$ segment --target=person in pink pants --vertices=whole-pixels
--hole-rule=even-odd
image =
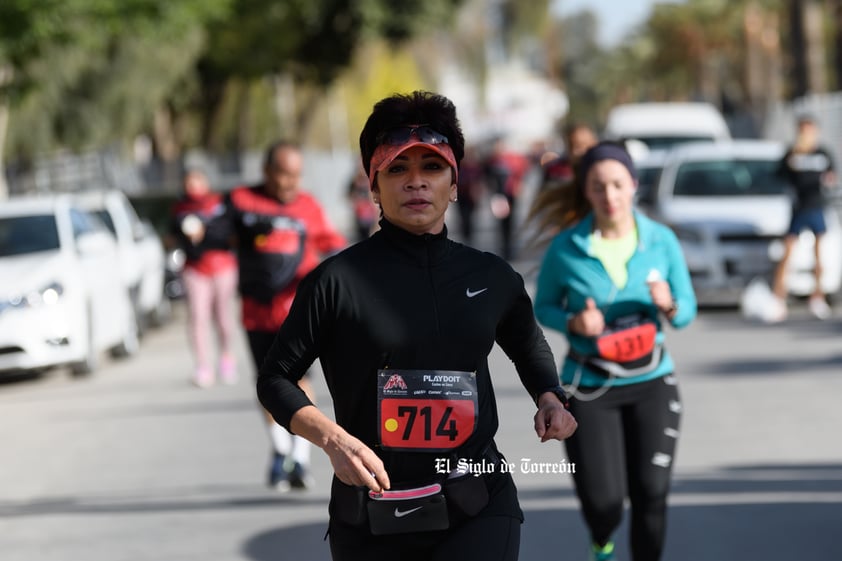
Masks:
[[[183,194],[173,207],[172,214],[171,234],[176,243],[184,250],[186,258],[183,278],[189,313],[188,326],[189,340],[195,363],[192,382],[200,388],[211,387],[218,379],[225,384],[233,384],[238,379],[234,348],[237,325],[233,305],[236,295],[238,277],[236,256],[231,248],[231,231],[229,223],[225,218],[225,207],[222,194],[211,191],[207,178],[203,172],[191,169],[184,175]],[[214,371],[214,330],[219,340],[218,368]]]

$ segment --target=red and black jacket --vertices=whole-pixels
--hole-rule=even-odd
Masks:
[[[239,289],[243,303],[243,320],[245,329],[255,331],[276,331],[286,317],[299,281],[318,264],[323,256],[338,251],[346,246],[345,238],[330,223],[323,209],[313,196],[301,191],[293,202],[284,203],[266,194],[262,185],[248,187],[239,187],[231,191],[227,199],[229,215],[236,234],[239,269]]]

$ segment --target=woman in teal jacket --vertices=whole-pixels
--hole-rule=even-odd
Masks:
[[[538,213],[542,227],[560,230],[551,241],[540,268],[534,305],[539,322],[566,335],[570,348],[561,368],[561,381],[571,396],[570,407],[580,426],[576,434],[565,442],[570,461],[576,465],[574,480],[584,519],[591,533],[593,559],[604,561],[614,559],[611,537],[621,521],[626,495],[631,503],[630,545],[633,561],[659,560],[664,541],[667,499],[681,411],[673,360],[664,346],[663,322],[681,329],[696,317],[697,305],[683,254],[673,231],[635,211],[633,201],[637,184],[634,164],[622,145],[604,142],[590,149],[581,159],[574,182],[543,197]]]

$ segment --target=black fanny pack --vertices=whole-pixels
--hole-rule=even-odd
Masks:
[[[382,535],[434,531],[450,528],[450,521],[447,502],[441,485],[437,483],[423,487],[385,491],[381,493],[368,492],[367,512],[370,530],[373,535]]]
[[[450,474],[437,482],[426,485],[403,488],[396,487],[379,494],[372,493],[365,487],[347,486],[334,477],[329,508],[330,515],[346,525],[358,528],[368,527],[373,535],[382,535],[433,531],[446,529],[478,514],[488,504],[490,497],[486,476],[471,474]],[[503,460],[494,453],[497,462]]]
[[[366,487],[357,487],[347,486],[334,478],[329,509],[331,516],[346,525],[357,528],[368,528],[373,535],[382,535],[434,531],[450,528],[450,520],[448,504],[441,485],[437,483],[425,486],[405,489],[394,489],[378,494],[371,493]]]

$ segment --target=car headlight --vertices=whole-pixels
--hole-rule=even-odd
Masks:
[[[167,252],[166,263],[166,268],[172,272],[180,272],[184,267],[186,260],[186,255],[183,249],[175,249]]]
[[[3,308],[28,308],[37,307],[43,305],[55,305],[60,299],[64,292],[63,286],[57,282],[53,282],[40,289],[10,298],[5,302]]]

